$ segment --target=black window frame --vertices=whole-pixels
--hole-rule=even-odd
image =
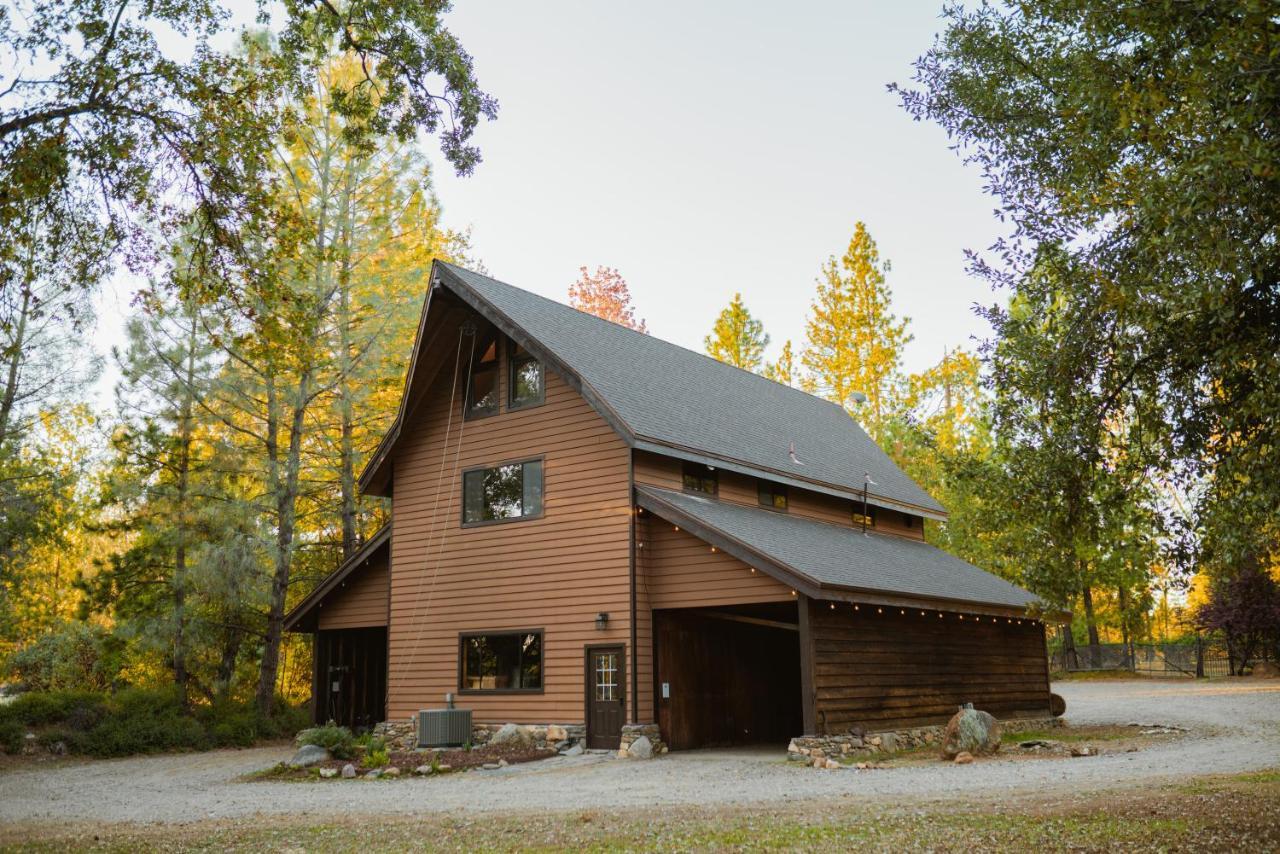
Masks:
[[[515,342],[508,339],[507,360],[507,382],[508,386],[507,401],[508,411],[517,411],[539,406],[545,403],[546,395],[546,370],[543,361]],[[516,373],[518,368],[531,362],[537,366],[539,378],[539,391],[537,397],[520,402],[516,400]]]
[[[544,456],[536,456],[490,464],[468,467],[462,471],[460,519],[462,528],[469,528],[533,520],[543,518],[545,514],[546,496],[546,464]],[[490,519],[467,520],[467,489],[468,475],[509,466],[526,466],[532,463],[538,463],[542,483],[538,491],[539,497],[539,506],[536,513]],[[522,480],[521,498],[523,510],[524,493],[524,485]]]
[[[758,479],[758,503],[762,508],[784,513],[789,511],[789,490],[786,485],[763,479]],[[779,497],[783,500],[780,506],[775,502]]]
[[[459,694],[480,695],[525,694],[545,694],[546,675],[545,666],[546,659],[545,640],[545,629],[540,627],[525,629],[500,629],[496,630],[459,632],[458,637],[457,688]],[[535,688],[467,688],[467,671],[466,664],[467,642],[472,638],[515,637],[522,637],[527,635],[536,635],[538,639],[539,661],[539,685]],[[518,668],[523,677],[524,668],[523,659]]]
[[[684,462],[682,466],[682,491],[697,495],[718,496],[718,470],[713,467],[691,462]],[[708,491],[705,487],[706,482],[710,482],[712,489]],[[691,480],[696,481],[696,485],[690,485]]]
[[[478,332],[474,338],[478,351],[470,360],[463,400],[463,414],[465,420],[475,420],[495,416],[500,413],[502,396],[502,336],[494,329],[490,328],[482,333]],[[475,408],[473,404],[475,378],[478,373],[492,371],[494,378],[494,392],[492,405],[482,409]],[[493,344],[494,358],[491,362],[476,362],[489,348],[490,340]]]

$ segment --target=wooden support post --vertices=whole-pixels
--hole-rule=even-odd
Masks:
[[[811,599],[800,593],[797,598],[800,656],[800,674],[803,730],[805,735],[817,735],[816,702],[816,694],[814,684],[815,667],[814,660],[814,644],[811,626]]]

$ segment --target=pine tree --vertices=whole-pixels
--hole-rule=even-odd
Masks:
[[[720,361],[749,371],[758,372],[763,364],[763,352],[770,340],[768,335],[764,333],[762,322],[754,318],[743,302],[741,294],[736,292],[729,305],[721,311],[710,334],[703,339],[707,354]]]
[[[810,371],[820,392],[836,403],[846,407],[853,392],[862,392],[868,400],[855,414],[874,439],[880,439],[899,402],[903,380],[900,371],[902,348],[912,339],[907,330],[908,318],[899,319],[891,312],[891,292],[884,280],[890,263],[881,263],[876,244],[860,221],[845,253],[839,260],[833,257],[825,264],[806,327],[807,345],[802,361]]]
[[[580,270],[580,279],[569,286],[570,305],[574,308],[643,333],[647,332],[645,320],[635,320],[635,313],[627,283],[616,269],[599,265],[593,274],[584,265]]]

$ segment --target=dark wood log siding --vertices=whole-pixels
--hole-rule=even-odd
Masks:
[[[426,330],[436,343],[422,358],[422,364],[439,368],[427,391],[407,416],[395,457],[390,630],[389,715],[401,719],[421,708],[440,707],[444,693],[457,690],[458,633],[544,627],[544,690],[538,694],[466,695],[464,704],[479,722],[583,723],[583,649],[588,644],[615,643],[629,647],[629,523],[629,449],[601,417],[553,371],[546,372],[546,403],[464,422],[461,417],[463,385],[459,379],[447,449],[444,442],[458,338],[456,312]],[[460,524],[461,469],[536,456],[544,457],[544,515],[539,518],[463,529]],[[506,401],[509,378],[504,353],[499,400]],[[594,628],[598,611],[611,615],[604,632]]]
[[[389,573],[386,560],[381,559],[370,562],[368,566],[356,568],[343,584],[327,596],[317,611],[318,628],[322,630],[382,626],[387,626],[389,605],[388,596]]]
[[[1049,715],[1049,679],[1043,626],[1028,619],[1010,622],[1000,618],[946,615],[940,619],[935,611],[885,609],[882,615],[864,604],[856,614],[850,605],[812,602],[809,617],[813,637],[816,723],[819,733],[840,733],[858,726],[868,731],[943,723],[966,701],[1001,718]]]
[[[385,709],[387,677],[387,630],[383,627],[331,630],[321,630],[316,633],[314,646],[315,664],[313,720],[319,725],[331,720],[346,727],[368,728],[385,719]],[[335,681],[340,686],[337,692],[332,691]]]
[[[788,514],[849,526],[852,526],[853,501],[790,487],[788,491]],[[683,464],[680,460],[638,450],[635,454],[635,482],[675,489],[682,488],[681,470]],[[720,469],[718,475],[720,500],[751,506],[759,506],[758,479]],[[875,530],[882,533],[890,533],[914,539],[924,539],[923,519],[917,517],[909,528],[901,514],[881,508],[877,512]]]

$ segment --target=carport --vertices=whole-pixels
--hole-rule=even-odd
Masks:
[[[802,730],[799,628],[795,601],[719,607],[654,610],[658,723],[671,749],[677,749],[767,743],[782,745]]]

